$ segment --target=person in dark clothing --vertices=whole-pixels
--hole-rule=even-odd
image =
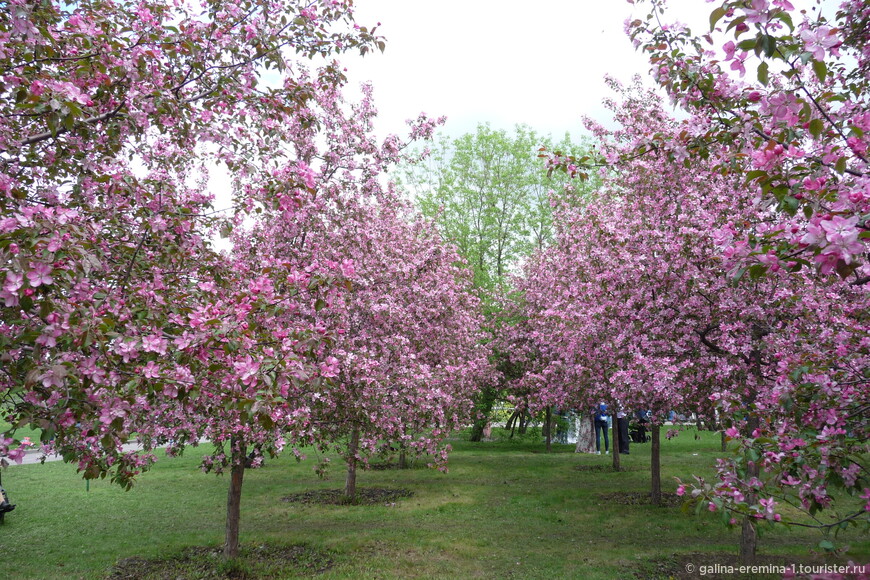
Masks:
[[[602,402],[593,410],[595,429],[596,453],[600,455],[600,444],[601,434],[603,432],[605,448],[605,453],[609,453],[609,445],[608,422],[607,405]]]
[[[621,411],[617,413],[618,443],[619,448],[618,451],[622,454],[629,454],[629,428],[628,430],[629,421],[625,412]]]
[[[647,429],[646,427],[649,421],[650,415],[650,411],[639,410],[635,412],[635,422],[633,428],[630,425],[630,433],[632,441],[639,443],[644,443],[648,441]]]

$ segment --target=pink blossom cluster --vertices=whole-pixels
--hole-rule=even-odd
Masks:
[[[661,423],[670,409],[688,409],[740,442],[740,453],[718,465],[718,482],[695,484],[691,498],[712,510],[778,522],[787,520],[782,507],[791,504],[813,513],[821,509],[839,510],[836,498],[866,489],[867,409],[870,393],[866,372],[870,365],[870,342],[865,324],[870,298],[862,284],[825,275],[825,268],[797,270],[775,251],[760,252],[757,230],[776,218],[753,185],[721,170],[731,157],[730,145],[696,141],[695,118],[677,121],[666,112],[653,91],[636,86],[626,89],[612,83],[623,100],[613,111],[620,128],[611,131],[592,123],[601,151],[614,160],[600,190],[588,203],[563,207],[556,220],[559,234],[554,244],[531,259],[521,281],[523,318],[509,330],[510,354],[528,370],[515,385],[517,394],[541,404],[588,409],[600,401],[630,409],[652,409],[655,423]],[[818,261],[835,252],[840,261],[860,259],[860,217],[834,213],[813,215],[804,226],[804,246],[815,245]],[[675,151],[703,147],[704,154],[681,158]],[[840,522],[855,523],[862,514],[840,512]],[[752,254],[760,264],[746,260]]]

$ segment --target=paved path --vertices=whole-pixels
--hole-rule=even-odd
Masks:
[[[32,464],[37,464],[41,462],[42,453],[38,450],[27,451],[24,457],[21,465]],[[142,445],[137,443],[129,443],[123,445],[124,451],[137,451],[142,449]],[[58,454],[51,454],[46,457],[44,461],[61,461],[62,457]],[[12,461],[8,461],[10,465],[19,465]]]

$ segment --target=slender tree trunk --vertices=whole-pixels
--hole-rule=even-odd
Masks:
[[[514,435],[519,416],[519,411],[515,410],[512,414],[508,420],[506,424],[505,429],[510,431],[510,438],[512,439]]]
[[[529,421],[528,420],[528,413],[524,410],[522,410],[520,416],[518,432],[521,436],[522,435],[526,434]]]
[[[651,501],[652,505],[661,506],[661,484],[660,425],[656,424],[650,424],[651,436]]]
[[[723,429],[720,433],[721,437],[721,451],[726,453],[727,449],[727,438],[726,434],[724,430]]]
[[[224,555],[225,559],[237,558],[239,554],[240,507],[242,486],[245,468],[246,450],[245,445],[237,444],[235,437],[231,441],[231,450],[232,461],[230,481],[227,500],[227,511]]]
[[[480,442],[483,437],[483,433],[486,426],[489,422],[489,416],[491,413],[499,394],[498,389],[492,386],[487,386],[482,388],[478,395],[475,397],[474,406],[476,417],[472,425],[470,437],[470,441],[475,442]],[[510,427],[505,428],[510,430]]]
[[[406,469],[408,468],[406,452],[406,449],[403,443],[400,449],[399,456],[399,469]]]
[[[620,445],[618,421],[616,414],[612,414],[612,434],[611,443],[612,465],[614,471],[620,471],[620,452],[619,454]]]
[[[758,540],[756,527],[754,519],[745,515],[742,525],[742,529],[739,550],[739,557],[742,564],[746,565],[750,565],[754,564],[756,556]],[[747,430],[749,437],[758,428],[759,424],[758,416],[752,413],[747,422]],[[757,478],[759,474],[759,468],[757,462],[747,462],[747,479]],[[756,503],[758,499],[756,494],[750,492],[746,499],[750,505]]]
[[[546,452],[551,454],[552,450],[552,410],[551,406],[546,406],[546,415],[545,422]]]
[[[352,432],[348,450],[347,465],[347,473],[345,489],[345,500],[350,503],[354,502],[356,498],[356,477],[357,459],[356,455],[358,450],[360,433],[356,427]]]

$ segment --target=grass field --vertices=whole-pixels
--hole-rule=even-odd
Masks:
[[[622,457],[623,472],[608,471],[611,457],[573,454],[573,447],[556,445],[549,455],[538,441],[497,441],[474,444],[457,438],[447,474],[422,468],[360,472],[358,486],[407,488],[414,495],[384,505],[364,506],[311,505],[282,502],[281,497],[308,490],[341,487],[344,475],[336,461],[329,481],[316,478],[310,461],[298,463],[289,457],[268,461],[265,468],[246,472],[242,505],[242,543],[252,548],[264,543],[303,544],[327,556],[331,564],[317,576],[324,578],[596,578],[654,577],[664,562],[689,557],[704,565],[704,558],[736,553],[738,531],[725,528],[716,517],[681,513],[679,508],[620,504],[601,496],[616,492],[646,492],[649,488],[649,445],[633,445],[631,455]],[[149,558],[170,557],[191,546],[219,546],[223,539],[227,478],[204,474],[197,469],[200,450],[190,448],[184,457],[162,460],[127,493],[102,480],[86,484],[69,464],[17,465],[3,471],[3,484],[17,508],[0,528],[0,577],[8,579],[104,578],[115,561],[136,556]],[[673,477],[712,473],[709,467],[720,453],[718,434],[689,431],[662,443],[664,490],[675,491]],[[789,558],[804,558],[822,537],[812,530],[763,529],[759,552]],[[839,541],[850,548],[843,561],[870,562],[869,537],[853,531]],[[288,568],[273,577],[292,578],[312,574],[311,568]]]

